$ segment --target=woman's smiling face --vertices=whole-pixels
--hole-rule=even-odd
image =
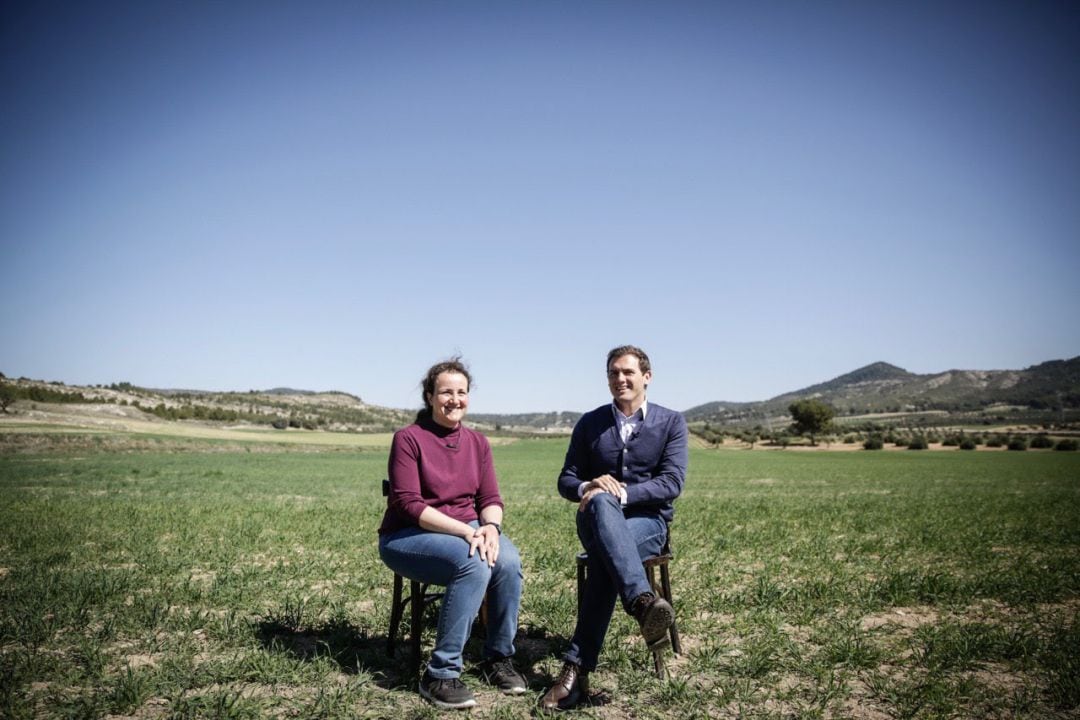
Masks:
[[[469,399],[469,382],[465,376],[456,372],[442,372],[436,378],[434,392],[427,396],[432,409],[432,418],[437,424],[451,429],[456,427],[466,415]]]

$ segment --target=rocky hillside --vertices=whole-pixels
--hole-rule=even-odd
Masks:
[[[260,425],[341,431],[374,432],[393,430],[411,422],[414,413],[367,404],[361,398],[340,391],[318,392],[279,388],[264,391],[228,392],[142,388],[124,382],[105,386],[71,386],[61,383],[20,378],[3,380],[14,391],[17,403],[99,404],[138,409],[143,413],[167,420],[190,420],[245,425]]]
[[[786,414],[788,405],[799,398],[817,398],[832,405],[842,415],[933,411],[954,412],[970,412],[997,406],[1017,406],[1037,410],[1049,410],[1057,408],[1080,408],[1080,357],[1069,360],[1050,361],[1022,370],[952,370],[930,374],[916,374],[884,362],[877,362],[825,382],[783,394],[762,402],[750,403],[713,402],[691,408],[684,413],[689,421],[725,422],[752,416],[763,417]]]

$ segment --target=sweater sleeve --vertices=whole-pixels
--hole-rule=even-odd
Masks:
[[[421,492],[419,467],[420,459],[419,447],[415,440],[402,432],[397,432],[393,439],[388,464],[388,471],[390,483],[388,506],[400,517],[409,519],[413,524],[419,524],[419,516],[428,505]]]
[[[490,445],[486,438],[478,434],[479,486],[476,495],[476,509],[478,513],[486,507],[495,506],[504,507],[499,491]]]

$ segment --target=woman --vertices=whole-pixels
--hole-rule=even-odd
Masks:
[[[390,493],[380,532],[379,555],[389,568],[406,578],[445,586],[435,647],[419,685],[419,694],[441,708],[467,708],[476,704],[472,693],[460,680],[463,650],[473,622],[486,595],[488,600],[486,637],[482,668],[485,679],[506,694],[522,694],[528,687],[512,663],[522,584],[520,558],[517,549],[501,532],[503,505],[498,489],[489,444],[484,436],[460,424],[468,408],[471,375],[458,358],[431,366],[422,382],[423,407],[413,424],[395,433],[389,459]]]

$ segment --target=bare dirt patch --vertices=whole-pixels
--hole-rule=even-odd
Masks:
[[[917,629],[925,625],[938,623],[939,617],[938,612],[932,608],[923,606],[924,607],[891,608],[881,613],[868,615],[861,620],[860,627],[863,631],[873,630],[883,627],[894,627],[912,630]]]
[[[212,584],[217,575],[216,571],[197,568],[192,568],[190,578],[191,582],[206,585]]]
[[[1002,667],[990,667],[971,672],[967,675],[982,685],[1004,694],[1011,694],[1018,693],[1032,686],[1032,681],[1019,673],[1009,671]]]
[[[144,667],[156,667],[162,654],[134,654],[125,656],[121,660],[122,664],[133,670]]]
[[[847,684],[851,694],[843,701],[842,706],[843,711],[840,717],[850,718],[854,720],[890,720],[893,716],[880,709],[874,700],[871,692],[867,685],[860,679],[853,679]]]

